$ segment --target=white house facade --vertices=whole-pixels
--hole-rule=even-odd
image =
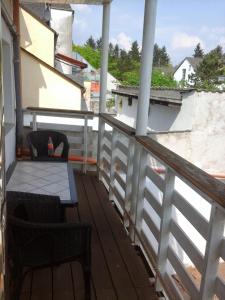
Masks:
[[[175,71],[173,77],[174,75],[174,79],[178,82],[184,81],[191,85],[193,84],[190,78],[191,76],[191,75],[195,74],[196,70],[196,68],[201,61],[201,58],[190,57],[186,57],[178,66]]]

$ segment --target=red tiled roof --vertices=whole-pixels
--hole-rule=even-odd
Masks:
[[[82,69],[83,69],[87,68],[87,64],[86,64],[82,62],[72,58],[60,53],[58,53],[54,56],[59,59],[69,63],[72,65],[74,65],[81,68]]]

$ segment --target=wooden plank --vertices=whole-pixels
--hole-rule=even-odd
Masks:
[[[216,284],[215,282],[216,289],[215,287],[216,294],[219,298],[220,299],[225,299],[225,282],[221,279],[217,277],[216,280]]]
[[[60,300],[65,299],[70,300],[74,300],[74,297],[73,284],[71,271],[69,262],[68,264],[64,264],[54,267],[53,270],[53,299],[56,300]]]
[[[55,116],[56,113],[65,115],[67,114],[72,116],[70,117],[74,117],[74,115],[84,116],[86,115],[92,117],[94,116],[94,113],[91,111],[72,110],[62,109],[49,108],[39,107],[27,107],[26,112],[35,112],[49,113]]]
[[[162,208],[162,207],[158,201],[159,200],[156,200],[152,193],[151,194],[147,188],[145,188],[144,195],[144,196],[152,208],[153,208],[160,218],[161,218]]]
[[[102,159],[103,168],[107,170],[109,173],[110,169],[110,162],[106,159],[107,158],[103,156]]]
[[[103,139],[104,138],[110,142],[111,143],[112,136],[112,132],[111,131],[107,131],[105,130],[103,135]]]
[[[162,191],[164,191],[165,186],[165,182],[158,174],[154,172],[150,166],[147,166],[146,170],[146,174],[149,179]]]
[[[126,156],[128,155],[129,150],[127,146],[122,143],[122,142],[118,140],[117,142],[117,146],[122,153]]]
[[[81,264],[77,262],[73,262],[71,265],[72,276],[74,285],[74,293],[75,295],[74,299],[77,300],[84,300],[85,298],[85,290],[84,286],[83,273],[82,269]],[[92,281],[91,284],[91,299],[94,300],[96,299],[95,292]]]
[[[125,163],[117,156],[115,160],[115,163],[118,164],[117,169],[118,169],[122,170],[126,175],[127,171],[127,167]]]
[[[101,206],[99,202],[98,195],[92,182],[90,177],[86,176],[83,181],[87,195],[88,200],[100,239],[101,245],[103,249],[106,261],[111,274],[112,279],[118,295],[118,298],[122,300],[128,298],[126,293],[125,295],[122,290],[127,290],[130,294],[132,299],[137,299],[137,295],[127,271],[125,263],[122,258],[116,242],[113,237],[112,232],[105,215],[101,208]]]
[[[189,203],[176,191],[174,189],[172,202],[175,206],[186,218],[202,236],[206,239],[207,239],[209,225],[206,219]]]
[[[143,218],[147,225],[157,241],[159,241],[159,235],[160,231],[159,229],[146,211],[145,209],[143,212]]]
[[[194,165],[178,155],[168,149],[152,139],[148,137],[144,136],[139,136],[135,139],[144,146],[148,151],[152,153],[160,160],[171,168],[182,178],[186,181],[188,185],[194,186],[197,190],[197,192],[201,191],[203,195],[208,195],[207,200],[212,202],[212,200],[216,201],[220,205],[225,208],[225,202],[224,183],[221,182]]]
[[[112,151],[111,150],[105,143],[102,148],[102,151],[105,151],[110,158],[111,156]]]
[[[220,255],[223,260],[225,260],[225,240],[224,237],[221,241],[221,246]]]
[[[199,296],[199,292],[197,288],[187,272],[177,256],[174,252],[172,248],[169,245],[168,250],[168,258],[171,264],[176,272],[182,283],[187,289],[189,292],[191,297],[193,297],[193,299],[200,299]]]
[[[115,172],[115,178],[120,185],[125,192],[126,187],[126,183],[125,182],[118,172]]]
[[[92,253],[92,273],[93,283],[96,291],[106,289],[110,290],[114,290],[110,274],[105,260],[105,256],[100,242],[98,233],[96,227],[95,222],[92,215],[89,204],[87,200],[87,196],[83,184],[82,179],[80,174],[76,174],[76,181],[79,200],[79,214],[82,222],[86,222],[92,224],[92,243],[91,247]],[[87,177],[85,175],[84,182]]]
[[[116,119],[108,114],[104,113],[100,113],[100,117],[108,124],[113,127],[115,127],[123,133],[130,136],[135,134],[135,129]]]
[[[157,254],[151,244],[148,237],[146,235],[144,231],[141,231],[140,235],[139,239],[140,238],[142,245],[148,257],[152,264],[153,265],[155,266],[157,262]]]
[[[44,268],[46,269],[42,269],[34,271],[33,276],[32,289],[32,293],[31,300],[35,300],[39,299],[46,300],[52,300],[52,273],[50,268]]]
[[[139,287],[138,295],[140,293],[144,296],[140,299],[149,299],[153,294],[153,289],[150,285],[147,272],[144,266],[137,256],[136,252],[134,250],[131,246],[131,242],[128,236],[125,231],[121,226],[120,219],[119,221],[118,216],[112,208],[110,203],[107,200],[107,194],[102,184],[98,182],[93,178],[94,183],[99,200],[103,210],[104,210],[107,220],[113,234],[118,247],[125,263],[130,276],[132,280],[133,284],[136,288],[136,291]],[[148,292],[148,297],[144,295],[144,290],[147,289],[149,293]]]
[[[105,180],[108,185],[109,185],[110,181],[109,175],[104,171],[106,170],[101,170],[101,174],[102,176]]]
[[[171,232],[184,250],[191,260],[195,265],[199,272],[202,273],[203,269],[203,256],[199,251],[197,247],[196,247],[185,233],[180,227],[174,220],[171,220]]]

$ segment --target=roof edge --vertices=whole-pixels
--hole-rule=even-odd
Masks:
[[[40,18],[33,13],[30,9],[24,6],[24,4],[20,4],[20,8],[21,8],[27,12],[29,14],[40,23],[55,34],[57,37],[58,35],[58,33],[48,25]]]

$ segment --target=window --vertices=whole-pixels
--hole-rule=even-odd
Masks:
[[[5,123],[13,124],[15,121],[15,99],[14,78],[13,70],[12,55],[12,50],[10,46],[7,42],[3,41],[2,43],[3,57],[3,85],[4,105],[4,113]]]
[[[185,80],[186,76],[186,69],[182,69],[182,80]]]
[[[129,96],[128,99],[128,106],[132,106],[132,96]]]

